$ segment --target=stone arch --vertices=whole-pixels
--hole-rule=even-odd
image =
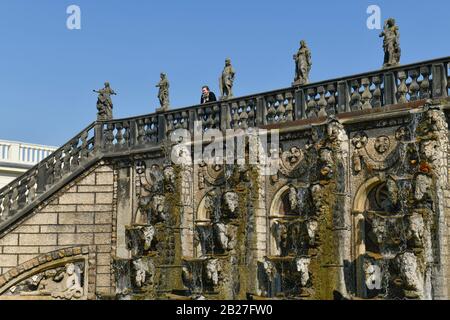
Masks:
[[[0,300],[7,299],[6,292],[23,281],[31,278],[43,272],[67,265],[67,264],[72,263],[82,262],[84,266],[83,274],[85,275],[83,288],[84,290],[82,299],[87,299],[88,295],[88,284],[87,277],[90,271],[95,273],[95,267],[88,264],[90,254],[89,247],[74,247],[51,252],[40,256],[30,260],[10,270],[0,277]],[[38,297],[33,296],[33,300]]]
[[[373,177],[364,182],[358,189],[355,195],[353,203],[353,220],[352,224],[353,252],[354,260],[356,264],[356,292],[358,297],[365,297],[366,293],[365,284],[365,275],[363,267],[364,261],[364,256],[366,252],[365,216],[366,212],[370,193],[375,188],[386,181],[378,176],[377,177]]]
[[[285,216],[284,198],[289,191],[292,184],[286,184],[280,188],[275,194],[271,202],[268,218],[268,236],[269,256],[278,256],[281,254],[281,250],[277,246],[276,238],[273,233],[273,229],[278,222]]]

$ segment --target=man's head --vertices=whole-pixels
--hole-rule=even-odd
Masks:
[[[202,89],[202,94],[205,95],[209,93],[210,91],[209,87],[207,86],[203,86]]]

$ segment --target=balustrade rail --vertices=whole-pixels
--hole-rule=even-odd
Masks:
[[[215,129],[223,130],[253,127],[340,114],[348,112],[381,108],[388,105],[411,102],[421,99],[449,97],[450,91],[450,57],[371,72],[358,75],[242,97],[137,117],[93,123],[60,148],[51,154],[23,175],[0,190],[0,231],[19,215],[19,212],[28,210],[40,196],[91,160],[133,149],[138,149],[156,145],[166,138],[173,131],[181,128],[193,131],[195,121],[200,121],[204,131]],[[0,144],[0,156],[4,153],[5,147]]]

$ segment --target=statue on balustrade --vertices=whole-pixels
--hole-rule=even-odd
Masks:
[[[225,64],[225,66],[221,77],[219,82],[221,94],[221,100],[225,100],[233,97],[233,87],[235,76],[235,71],[231,64],[231,60],[230,59],[226,59]]]
[[[158,96],[160,103],[160,108],[157,109],[157,112],[163,112],[168,110],[170,102],[169,101],[169,86],[170,88],[169,82],[165,73],[161,73],[160,78],[160,82],[155,86],[159,88],[159,91]]]
[[[305,85],[309,83],[309,76],[311,69],[312,65],[311,52],[309,48],[303,39],[300,43],[300,48],[296,54],[294,55],[294,59],[296,63],[296,72],[294,85]]]
[[[384,63],[384,68],[386,68],[398,65],[400,62],[401,55],[400,40],[400,35],[398,26],[396,24],[395,19],[391,18],[386,21],[384,28],[384,31],[380,35],[380,37],[384,37],[383,47],[385,52]]]
[[[111,88],[109,82],[105,82],[105,87],[104,88],[97,91],[93,90],[94,92],[98,93],[97,109],[98,111],[97,120],[100,121],[104,121],[111,120],[113,119],[113,115],[112,111],[113,109],[113,105],[111,97],[111,95],[116,95],[116,93]]]

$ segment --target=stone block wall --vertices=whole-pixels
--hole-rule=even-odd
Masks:
[[[63,189],[25,218],[19,221],[9,230],[0,235],[0,275],[16,274],[21,265],[62,249],[84,247],[89,248],[89,271],[88,280],[90,297],[94,294],[108,295],[113,293],[114,281],[111,269],[111,258],[113,254],[115,235],[113,236],[115,220],[113,210],[115,198],[114,193],[114,175],[113,170],[110,166],[100,165],[87,172]],[[0,276],[0,288],[2,280]]]

